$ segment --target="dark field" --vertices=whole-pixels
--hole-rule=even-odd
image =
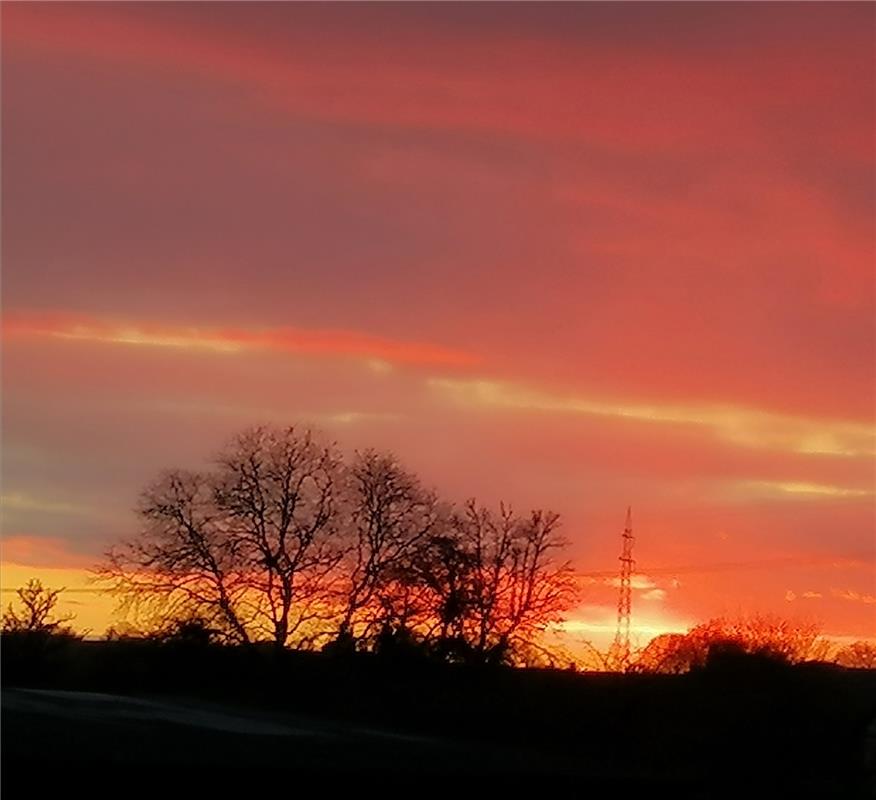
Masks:
[[[44,796],[52,784],[95,797],[165,789],[172,797],[186,789],[224,798],[234,787],[287,793],[316,781],[332,797],[331,786],[395,787],[412,796],[431,794],[429,777],[458,788],[481,786],[565,785],[571,797],[646,792],[677,797],[872,797],[875,741],[876,673],[816,665],[714,669],[681,676],[584,674],[547,670],[475,669],[428,663],[394,663],[367,656],[330,657],[318,654],[254,652],[217,648],[176,648],[143,642],[77,642],[37,663],[11,659],[5,651],[2,732],[4,798]]]

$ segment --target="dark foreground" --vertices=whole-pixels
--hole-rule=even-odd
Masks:
[[[300,654],[254,659],[229,652],[181,652],[121,644],[82,644],[86,647],[60,669],[31,671],[31,681],[6,669],[2,702],[2,797],[42,797],[53,788],[93,797],[163,793],[172,798],[193,791],[199,796],[315,793],[331,797],[339,793],[427,796],[440,784],[462,797],[485,791],[490,797],[531,784],[563,786],[570,797],[650,795],[681,797],[876,797],[876,674],[817,665],[790,668],[708,671],[682,676],[585,675],[554,671],[458,668],[445,665],[384,663],[368,657],[339,659]]]

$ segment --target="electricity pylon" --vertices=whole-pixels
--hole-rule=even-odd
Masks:
[[[621,669],[625,669],[629,665],[630,653],[631,586],[631,581],[635,562],[632,555],[634,539],[632,530],[631,507],[627,508],[625,527],[622,536],[622,550],[619,559],[621,563],[619,579],[619,590],[617,614],[617,630],[613,649]]]

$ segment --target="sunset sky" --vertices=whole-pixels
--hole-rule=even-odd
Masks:
[[[3,594],[32,575],[75,589],[111,541],[136,530],[136,494],[164,466],[198,467],[232,432],[256,422],[313,423],[350,450],[369,445],[390,449],[447,497],[559,510],[586,593],[570,627],[581,638],[603,638],[614,629],[614,574],[626,506],[632,504],[638,564],[632,626],[641,638],[723,613],[765,611],[817,621],[835,637],[876,636],[874,226],[874,4],[688,4],[94,4],[2,4]],[[107,601],[84,592],[67,594],[81,625],[99,632],[108,624]]]

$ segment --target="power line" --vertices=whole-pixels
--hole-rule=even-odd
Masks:
[[[639,574],[655,575],[664,574],[691,574],[781,568],[789,568],[813,566],[829,566],[841,569],[871,567],[872,562],[862,556],[838,556],[834,557],[790,557],[729,562],[719,562],[708,564],[685,564],[669,566],[640,567]],[[577,578],[617,578],[617,571],[601,570],[599,571],[575,572]]]

